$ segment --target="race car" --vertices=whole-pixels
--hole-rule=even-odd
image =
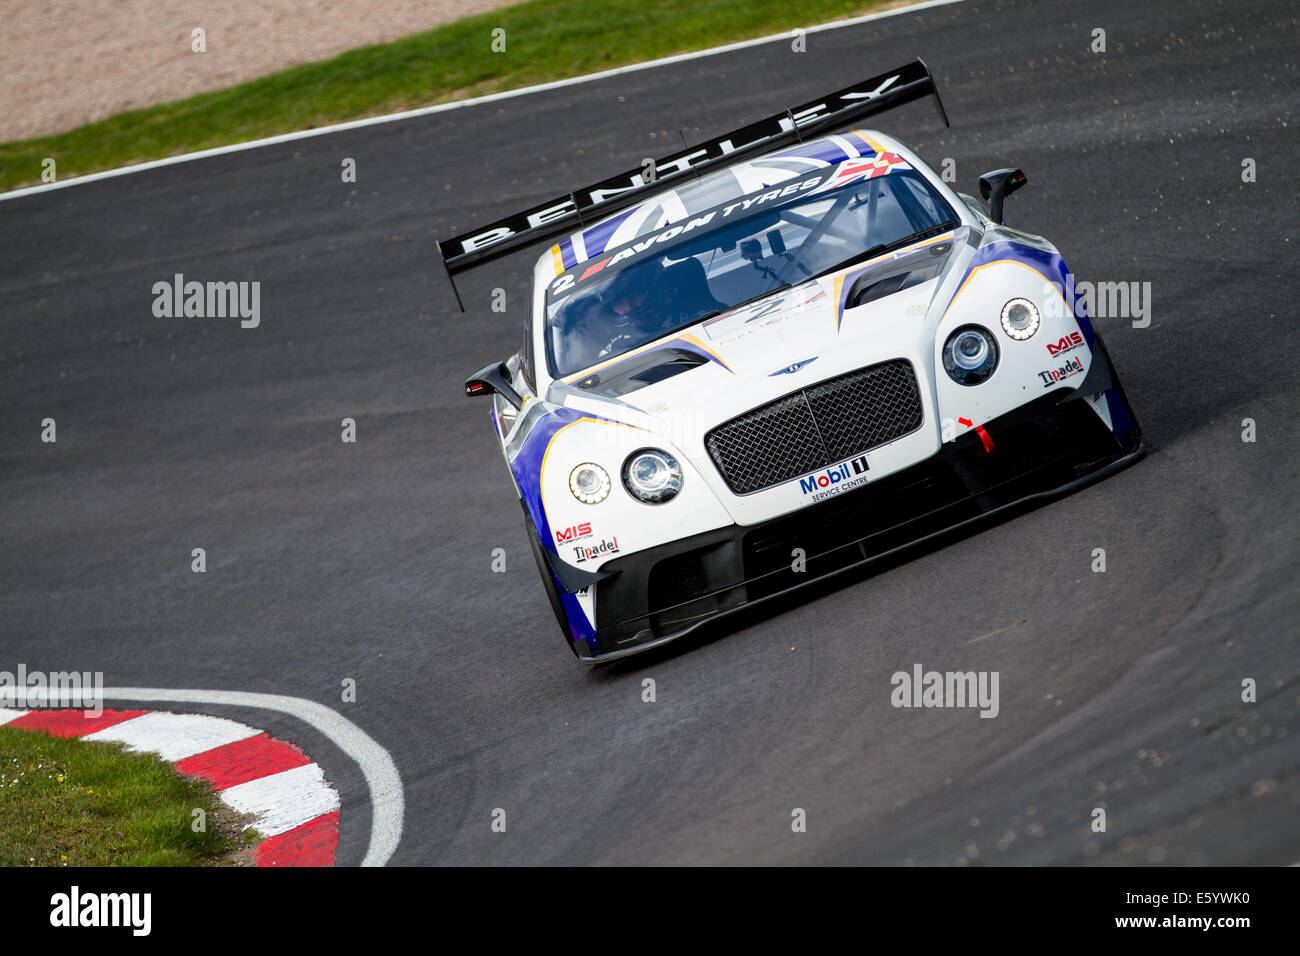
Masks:
[[[901,141],[858,125],[865,116],[928,96],[948,122],[930,71],[918,60],[835,93],[439,243],[448,278],[531,242],[561,236],[535,263],[530,318],[522,351],[468,379],[465,394],[490,396],[493,428],[516,489],[538,570],[566,643],[583,662],[604,662],[662,645],[704,624],[1025,502],[1060,495],[1129,464],[1142,453],[1141,433],[1105,348],[1073,290],[1064,261],[1051,242],[1003,223],[1004,199],[1027,182],[1020,169],[999,169],[978,180],[986,204],[952,188]]]

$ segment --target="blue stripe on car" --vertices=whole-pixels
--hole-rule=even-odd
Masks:
[[[591,228],[583,233],[583,239],[587,257],[591,258],[603,252],[607,246],[614,233],[639,207],[633,207]]]
[[[589,413],[568,408],[560,407],[548,411],[536,421],[529,434],[509,464],[522,494],[524,503],[542,539],[542,546],[558,556],[553,533],[547,519],[541,492],[541,468],[548,448],[559,430],[582,419],[596,417]],[[593,653],[597,650],[595,632],[575,596],[566,592],[557,581],[561,602],[568,617],[572,638],[575,642],[585,640]]]
[[[999,240],[982,247],[976,253],[961,280],[963,284],[974,269],[997,260],[1013,260],[1032,267],[1060,286],[1062,296],[1070,285],[1066,282],[1069,271],[1064,259],[1058,254],[1020,242],[1009,240]],[[1136,425],[1124,399],[1116,387],[1106,392],[1113,425],[1112,431],[1121,444],[1126,445]],[[1096,348],[1096,333],[1077,289],[1073,289],[1074,302],[1070,303],[1082,334],[1091,351]]]

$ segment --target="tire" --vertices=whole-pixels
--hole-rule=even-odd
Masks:
[[[543,553],[540,536],[530,516],[525,512],[525,522],[531,548],[544,588],[567,646],[575,657],[579,656],[569,623],[568,617],[561,600],[559,587]]]

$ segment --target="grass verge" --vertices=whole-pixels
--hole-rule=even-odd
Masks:
[[[31,866],[169,866],[232,865],[248,861],[257,836],[241,829],[232,811],[221,804],[206,782],[182,776],[156,755],[125,752],[120,745],[51,736],[42,732],[0,726],[0,867]],[[206,831],[196,833],[192,826],[196,807],[206,813]]]
[[[231,88],[120,114],[61,134],[0,144],[0,191],[41,181],[43,159],[54,158],[59,179],[138,162],[344,121],[566,78],[683,52],[805,27],[898,4],[896,0],[806,0],[794,6],[786,0],[531,0],[525,3],[466,19],[389,43],[356,49],[333,58],[271,74]],[[493,29],[505,29],[505,52],[492,52]],[[809,56],[815,56],[816,37],[807,39]]]

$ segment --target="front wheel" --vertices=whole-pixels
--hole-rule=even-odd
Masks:
[[[525,522],[531,548],[543,585],[560,628],[565,638],[565,642],[574,656],[579,656],[569,623],[568,617],[562,602],[558,585],[543,553],[540,536],[530,516],[525,512]]]

